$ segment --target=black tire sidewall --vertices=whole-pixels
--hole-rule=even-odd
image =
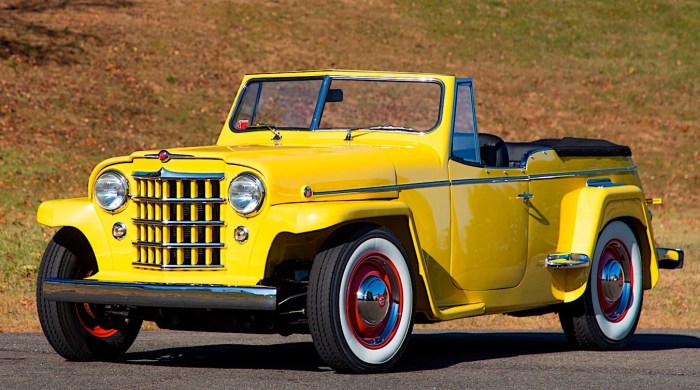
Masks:
[[[620,220],[615,220],[608,223],[599,234],[595,247],[587,284],[584,295],[575,301],[563,305],[559,313],[561,325],[568,339],[574,346],[585,349],[602,350],[618,350],[627,346],[635,331],[641,314],[643,303],[643,275],[641,254],[638,239],[628,224]],[[609,337],[611,333],[602,328],[598,318],[602,316],[602,309],[596,307],[599,303],[593,292],[597,285],[598,269],[602,250],[609,241],[614,238],[622,241],[629,251],[630,261],[635,269],[632,298],[636,307],[627,313],[626,323],[622,329],[622,334],[615,337]],[[604,326],[614,326],[619,325],[601,318]]]
[[[625,347],[634,333],[641,315],[643,303],[643,292],[642,281],[643,277],[641,255],[638,241],[634,233],[627,224],[621,221],[612,221],[602,230],[597,242],[591,266],[589,281],[586,292],[585,307],[586,317],[595,336],[603,349],[619,349]],[[622,241],[629,251],[630,260],[634,269],[633,302],[634,307],[628,311],[626,315],[624,329],[622,337],[609,337],[610,332],[602,328],[608,326],[620,326],[601,319],[599,305],[593,292],[597,285],[597,275],[602,249],[613,238]],[[600,324],[599,320],[605,323]]]
[[[43,298],[43,282],[46,278],[79,279],[85,276],[85,272],[91,270],[96,271],[96,264],[93,256],[83,250],[77,244],[76,249],[72,250],[52,239],[48,245],[40,264],[37,283],[37,311],[42,329],[49,342],[57,353],[69,360],[83,361],[92,360],[112,360],[118,357],[129,348],[137,336],[143,321],[131,319],[113,335],[106,337],[97,337],[89,333],[79,321],[76,303],[51,301]]]
[[[317,346],[321,357],[336,370],[354,372],[376,372],[385,371],[392,367],[404,352],[412,329],[415,300],[414,276],[405,250],[399,239],[395,235],[385,228],[368,227],[356,231],[346,239],[334,244],[331,248],[319,254],[312,268],[312,279],[327,277],[327,281],[316,280],[309,283],[309,294],[321,294],[327,297],[323,300],[327,307],[315,309],[327,310],[329,324],[311,323],[318,322],[317,318],[309,318],[312,337],[316,333],[313,329],[321,327],[330,327],[333,340],[327,340],[326,336],[320,340],[314,336],[315,345],[319,342],[323,344],[333,343],[333,345]],[[344,299],[343,277],[353,265],[351,261],[363,244],[374,239],[385,240],[396,248],[407,271],[407,280],[399,275],[402,286],[409,287],[403,291],[408,291],[410,302],[404,309],[398,326],[405,330],[404,334],[397,333],[388,345],[399,345],[387,360],[376,362],[369,362],[357,354],[358,346],[351,347],[346,339],[352,337],[343,328],[344,315],[341,305],[340,299]],[[324,284],[329,287],[324,291],[314,291]],[[397,258],[390,258],[396,267]],[[326,270],[322,276],[318,271],[322,269]],[[316,263],[323,260],[324,264]],[[314,312],[310,307],[310,314]]]

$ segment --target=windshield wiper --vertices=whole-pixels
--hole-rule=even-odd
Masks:
[[[247,130],[263,129],[267,129],[271,131],[274,135],[273,139],[271,140],[275,141],[283,139],[280,133],[276,128],[274,124],[260,123],[255,123],[255,124],[247,126],[246,129]]]
[[[388,125],[374,125],[367,127],[361,127],[351,128],[347,129],[347,133],[345,138],[346,142],[352,140],[352,132],[358,130],[380,130],[403,131],[415,131],[415,129],[411,127],[402,126]]]

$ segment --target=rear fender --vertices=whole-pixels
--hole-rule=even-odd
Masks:
[[[557,253],[585,254],[589,259],[593,258],[598,235],[608,223],[614,220],[623,220],[628,224],[635,234],[639,243],[644,271],[644,289],[652,288],[658,282],[658,268],[653,243],[653,239],[644,195],[639,187],[632,185],[622,185],[610,187],[584,187],[566,194],[562,199],[559,237]],[[566,302],[571,302],[582,296],[586,288],[590,270],[590,263],[587,267],[577,268],[551,269],[553,277],[552,291],[554,296]]]

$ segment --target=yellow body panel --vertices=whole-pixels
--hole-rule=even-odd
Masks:
[[[528,191],[529,183],[518,168],[500,169],[488,169],[450,162],[450,174],[452,181],[452,211],[453,215],[452,232],[451,273],[458,287],[464,290],[489,290],[513,288],[521,282],[525,270],[527,250],[527,229],[528,217],[526,204],[516,196]]]
[[[252,78],[277,78],[327,76],[428,80],[439,82],[444,90],[439,124],[427,133],[357,131],[348,142],[345,131],[283,131],[282,140],[272,140],[272,131],[233,132],[225,124],[215,146],[169,149],[171,153],[189,157],[162,162],[154,157],[159,150],[144,151],[100,163],[91,175],[87,198],[48,201],[39,206],[37,221],[51,227],[71,226],[84,233],[95,253],[100,272],[90,278],[116,282],[213,284],[247,286],[259,285],[283,261],[294,258],[313,259],[314,252],[338,228],[355,222],[387,224],[398,231],[414,263],[414,272],[427,300],[417,308],[430,319],[443,320],[474,315],[522,310],[575,300],[585,291],[589,268],[567,270],[546,268],[543,261],[550,253],[579,253],[592,256],[598,234],[609,221],[622,218],[636,220],[643,229],[640,239],[651,249],[646,263],[645,288],[653,287],[659,277],[646,201],[629,157],[579,157],[561,158],[551,149],[531,153],[523,166],[502,168],[465,164],[450,159],[455,83],[454,76],[378,72],[320,71],[245,76],[238,94]],[[136,226],[133,220],[137,206],[131,199],[119,213],[104,212],[91,198],[96,177],[108,170],[116,170],[129,180],[129,189],[136,187],[135,173],[161,171],[223,175],[221,188],[225,197],[229,181],[245,171],[258,175],[267,191],[259,213],[241,217],[227,203],[222,206],[222,268],[202,270],[172,270],[152,269],[131,265],[135,257]],[[587,187],[587,179],[609,178],[618,187]],[[240,244],[232,239],[235,227],[245,226],[251,237]],[[119,222],[125,224],[128,236],[119,240],[112,237],[112,226]],[[314,191],[310,198],[303,193],[306,187]],[[528,193],[534,196],[528,200],[520,196]]]
[[[41,203],[37,211],[37,221],[45,226],[54,227],[59,227],[66,226],[73,227],[81,231],[86,237],[93,248],[96,258],[101,259],[109,259],[111,256],[111,246],[108,240],[107,232],[95,209],[96,205],[88,198],[76,198],[72,199],[67,199],[46,201]]]

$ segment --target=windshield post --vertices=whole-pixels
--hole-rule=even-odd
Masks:
[[[320,122],[327,95],[331,82],[330,76],[324,76],[317,101],[317,103],[313,115],[312,121],[310,125],[310,130],[317,130]]]
[[[256,94],[255,101],[252,113],[253,113],[251,119],[251,123],[255,123],[255,121],[260,100],[260,95],[261,97],[263,87],[263,83],[258,83],[258,89]]]

